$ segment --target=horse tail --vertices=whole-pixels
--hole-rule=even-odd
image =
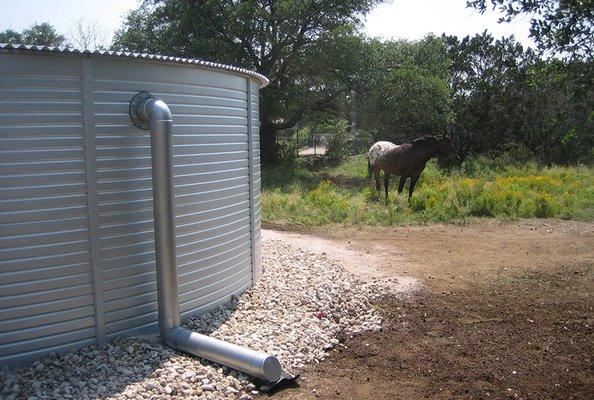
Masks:
[[[370,160],[371,159],[367,158],[367,179],[371,179],[373,170],[371,164]]]

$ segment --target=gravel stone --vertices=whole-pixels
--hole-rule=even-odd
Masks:
[[[195,379],[196,377],[196,373],[193,371],[187,371],[182,374],[182,379],[187,381],[191,381]]]
[[[233,295],[230,302],[205,314],[188,319],[184,324],[187,328],[227,341],[277,356],[286,371],[297,374],[310,363],[318,363],[326,358],[339,342],[339,335],[352,335],[381,329],[382,321],[372,304],[386,292],[381,286],[360,282],[341,267],[327,259],[326,254],[304,251],[296,246],[273,240],[265,240],[262,249],[264,270],[258,283],[240,296]],[[259,393],[255,382],[248,375],[176,351],[168,347],[139,338],[118,338],[101,347],[92,346],[60,355],[52,354],[29,367],[16,370],[0,370],[0,398],[60,398],[87,399],[100,397],[110,399],[155,399],[164,397],[174,399],[231,399],[250,400]]]
[[[215,389],[213,385],[209,384],[203,384],[201,387],[203,391],[214,391]]]

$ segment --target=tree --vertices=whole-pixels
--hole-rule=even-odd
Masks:
[[[405,140],[426,134],[444,134],[453,118],[448,80],[450,62],[446,54],[443,39],[432,36],[428,36],[420,41],[407,41],[403,40],[382,42],[375,40],[367,40],[362,72],[358,74],[359,84],[356,95],[358,102],[357,110],[359,125],[362,129],[373,132],[377,140],[389,140],[399,143]]]
[[[4,43],[23,44],[50,46],[61,46],[66,45],[66,38],[62,35],[57,33],[56,29],[50,23],[42,23],[38,24],[34,24],[20,33],[10,29],[0,32],[0,42]]]
[[[31,44],[49,46],[67,46],[66,40],[65,36],[59,34],[51,24],[47,23],[42,23],[38,24],[35,24],[26,29],[22,32],[23,42],[27,44]]]
[[[331,32],[347,27],[358,27],[361,17],[382,0],[335,0],[329,1],[307,0],[248,0],[244,1],[228,0],[223,1],[215,0],[192,1],[182,0],[145,0],[139,8],[128,15],[123,28],[116,33],[113,48],[174,54],[189,57],[204,57],[227,63],[238,64],[258,71],[270,79],[270,85],[262,90],[260,103],[262,162],[266,164],[276,163],[276,131],[294,125],[311,108],[322,107],[333,99],[320,94],[323,90],[307,64],[319,43]]]
[[[5,43],[16,44],[23,43],[22,34],[18,32],[11,29],[8,29],[0,33],[0,43]]]
[[[520,83],[523,79],[524,48],[512,38],[496,40],[486,31],[473,37],[467,36],[460,40],[454,36],[444,36],[448,55],[452,61],[450,75],[453,105],[456,115],[456,122],[451,129],[461,146],[462,155],[473,153],[500,153],[507,143],[513,142],[513,137],[518,130],[523,116],[519,104]]]
[[[97,21],[87,21],[83,18],[80,18],[73,26],[70,30],[69,35],[70,40],[73,46],[80,49],[88,49],[92,50],[99,49],[106,49],[106,43],[107,35],[105,31]]]
[[[594,89],[593,85],[594,67],[593,62],[587,63],[578,61],[564,62],[557,60],[546,61],[537,59],[529,65],[526,72],[525,89],[523,93],[523,125],[519,131],[518,139],[534,152],[544,164],[584,162],[592,163],[594,154],[594,111],[592,107],[594,103]]]
[[[308,82],[307,86],[313,88],[305,98],[309,102],[304,104],[302,122],[314,125],[340,119],[348,119],[350,125],[358,125],[358,91],[360,87],[366,85],[365,72],[368,67],[367,63],[368,59],[366,39],[349,26],[333,29],[324,35],[303,61],[305,68],[303,74]]]
[[[449,58],[452,60],[450,76],[453,106],[457,118],[451,130],[461,147],[461,155],[484,154],[498,156],[505,153],[520,161],[532,156],[545,164],[557,163],[592,162],[594,112],[591,107],[594,102],[594,63],[590,61],[550,59],[545,61],[530,49],[526,50],[512,38],[494,39],[489,33],[485,33],[461,39],[453,36],[444,37]]]
[[[450,91],[446,81],[441,79],[434,75],[428,75],[413,67],[406,67],[391,70],[384,79],[379,93],[381,116],[380,121],[382,128],[383,137],[394,141],[398,143],[410,138],[425,134],[437,135],[446,133],[447,125],[452,119],[450,100]]]
[[[568,54],[572,58],[592,58],[594,51],[594,0],[468,0],[466,6],[478,9],[482,14],[487,8],[489,2],[493,9],[497,9],[504,14],[499,22],[510,22],[519,16],[526,14],[530,15],[531,21],[530,35],[535,41],[541,50]]]

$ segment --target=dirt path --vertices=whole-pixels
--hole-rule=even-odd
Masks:
[[[314,252],[323,253],[340,264],[347,270],[365,281],[377,279],[389,287],[394,294],[405,294],[417,290],[420,286],[418,279],[400,274],[396,267],[407,261],[393,254],[389,259],[374,251],[363,250],[354,248],[349,241],[342,243],[338,241],[326,239],[316,236],[293,232],[283,232],[263,229],[262,234],[264,239],[273,239],[295,244],[304,249]]]
[[[300,149],[298,153],[299,155],[300,156],[324,155],[326,152],[326,147],[322,146],[317,146],[316,148],[312,147],[309,147],[301,149]]]
[[[392,283],[396,292],[410,295],[386,299],[380,306],[385,317],[385,327],[381,332],[345,340],[343,349],[336,350],[329,359],[307,371],[298,388],[287,389],[273,396],[280,399],[335,399],[440,398],[590,399],[594,390],[594,303],[594,224],[552,220],[537,220],[501,223],[488,220],[464,226],[446,225],[370,229],[336,228],[314,231],[312,235],[266,231],[265,235],[298,243],[315,251],[324,251],[364,279],[379,278]]]

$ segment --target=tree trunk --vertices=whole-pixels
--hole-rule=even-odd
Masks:
[[[265,120],[265,116],[262,116],[260,131],[261,164],[265,167],[270,166],[276,165],[278,161],[277,147],[276,140],[276,130],[272,122],[266,119]]]
[[[274,92],[274,84],[272,83],[268,86],[260,91],[260,149],[261,153],[260,155],[262,167],[266,167],[276,165],[278,160],[276,140],[276,127],[273,121]]]

